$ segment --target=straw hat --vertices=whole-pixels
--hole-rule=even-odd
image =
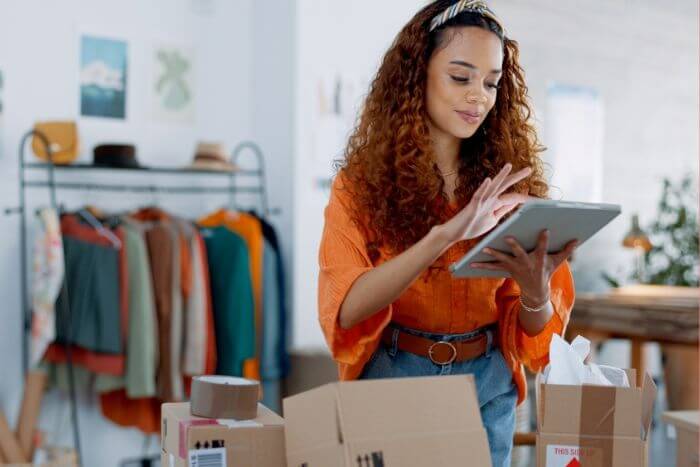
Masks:
[[[197,146],[193,162],[187,167],[191,169],[223,171],[230,172],[236,171],[237,167],[228,160],[228,156],[222,143],[199,142]]]

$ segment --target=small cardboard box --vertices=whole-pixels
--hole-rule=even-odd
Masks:
[[[242,421],[200,418],[190,414],[190,403],[167,403],[162,405],[162,431],[161,435],[162,443],[161,463],[163,467],[192,467],[204,465],[214,467],[277,467],[285,465],[284,420],[262,404],[258,404],[258,415],[255,419]]]
[[[483,428],[473,376],[453,376],[369,380],[333,383],[284,399],[284,407],[288,467],[395,467],[472,465],[490,467],[491,463],[487,436]]]
[[[656,387],[651,377],[646,373],[642,386],[637,386],[635,370],[626,370],[632,388],[589,385],[564,385],[542,384],[540,374],[537,379],[537,467],[647,467],[648,440],[656,391]]]
[[[679,411],[665,412],[662,419],[667,423],[675,426],[676,430],[677,447],[676,452],[676,467],[698,467],[700,463],[699,441],[698,437],[700,430],[700,416],[697,410]]]

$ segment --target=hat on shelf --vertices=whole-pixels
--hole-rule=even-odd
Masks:
[[[102,144],[95,147],[93,151],[93,165],[100,167],[123,168],[141,168],[136,157],[136,150],[134,145],[126,144]]]
[[[199,142],[197,146],[193,162],[187,168],[191,169],[233,172],[237,170],[237,166],[231,163],[222,143]]]

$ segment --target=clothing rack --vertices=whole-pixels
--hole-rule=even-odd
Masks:
[[[20,283],[22,323],[22,362],[23,374],[27,375],[29,364],[29,335],[31,328],[32,312],[29,302],[29,285],[27,275],[27,190],[45,187],[48,191],[50,206],[57,211],[61,205],[58,200],[57,190],[151,193],[162,193],[186,195],[201,194],[228,194],[230,208],[236,209],[236,193],[245,193],[258,194],[262,213],[266,217],[280,212],[276,209],[271,211],[268,204],[264,157],[262,151],[256,143],[246,141],[239,144],[233,150],[230,162],[236,166],[241,154],[247,151],[252,153],[256,161],[256,169],[249,170],[222,171],[187,168],[153,167],[121,168],[97,166],[81,163],[66,165],[57,165],[53,163],[53,154],[49,140],[42,132],[32,129],[24,134],[19,145],[19,207],[5,209],[5,215],[20,214]],[[224,177],[228,179],[228,186],[204,187],[182,185],[162,185],[154,183],[131,183],[127,184],[113,183],[57,181],[56,173],[85,173],[91,171],[103,171],[122,174],[161,174]],[[78,424],[77,407],[69,344],[68,353],[69,381],[74,444],[78,455],[78,466],[82,465],[79,429]],[[49,162],[28,162],[25,157],[26,143],[33,137],[37,138],[43,146]],[[258,184],[242,186],[237,185],[238,177],[254,177]],[[27,180],[27,173],[46,172],[46,180]],[[150,465],[155,459],[143,457],[137,460],[142,465]],[[64,293],[66,285],[65,280],[63,285]]]
[[[66,165],[57,165],[53,163],[53,155],[49,140],[42,132],[32,129],[24,134],[19,145],[19,206],[5,210],[5,215],[20,214],[20,283],[22,318],[22,366],[24,374],[28,372],[29,360],[29,334],[31,327],[32,311],[29,304],[29,285],[27,275],[27,195],[29,190],[43,188],[48,190],[50,206],[54,209],[59,209],[58,190],[148,193],[161,193],[185,195],[214,194],[228,194],[230,209],[236,209],[236,193],[258,194],[262,214],[266,217],[279,214],[279,209],[270,209],[268,203],[264,155],[256,143],[248,141],[242,142],[233,149],[230,162],[239,168],[238,162],[242,154],[249,152],[255,157],[255,169],[249,170],[223,171],[183,168],[158,167],[118,168],[98,166],[82,163]],[[228,179],[228,185],[214,187],[181,185],[161,185],[150,180],[146,183],[125,183],[78,182],[57,180],[57,173],[85,173],[95,171],[117,173],[126,176],[134,174],[192,175],[198,177],[207,176]],[[25,157],[25,149],[28,141],[34,136],[43,144],[49,162],[28,162]],[[27,174],[46,172],[46,180],[27,179]],[[254,178],[258,183],[242,185],[238,183],[241,177]]]

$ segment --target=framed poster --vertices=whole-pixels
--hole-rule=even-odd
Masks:
[[[80,107],[82,116],[121,119],[126,119],[127,75],[127,43],[124,41],[85,35],[81,37],[80,66]]]
[[[195,114],[194,55],[192,48],[173,45],[157,45],[153,51],[152,106],[154,119],[169,122],[193,122]]]

